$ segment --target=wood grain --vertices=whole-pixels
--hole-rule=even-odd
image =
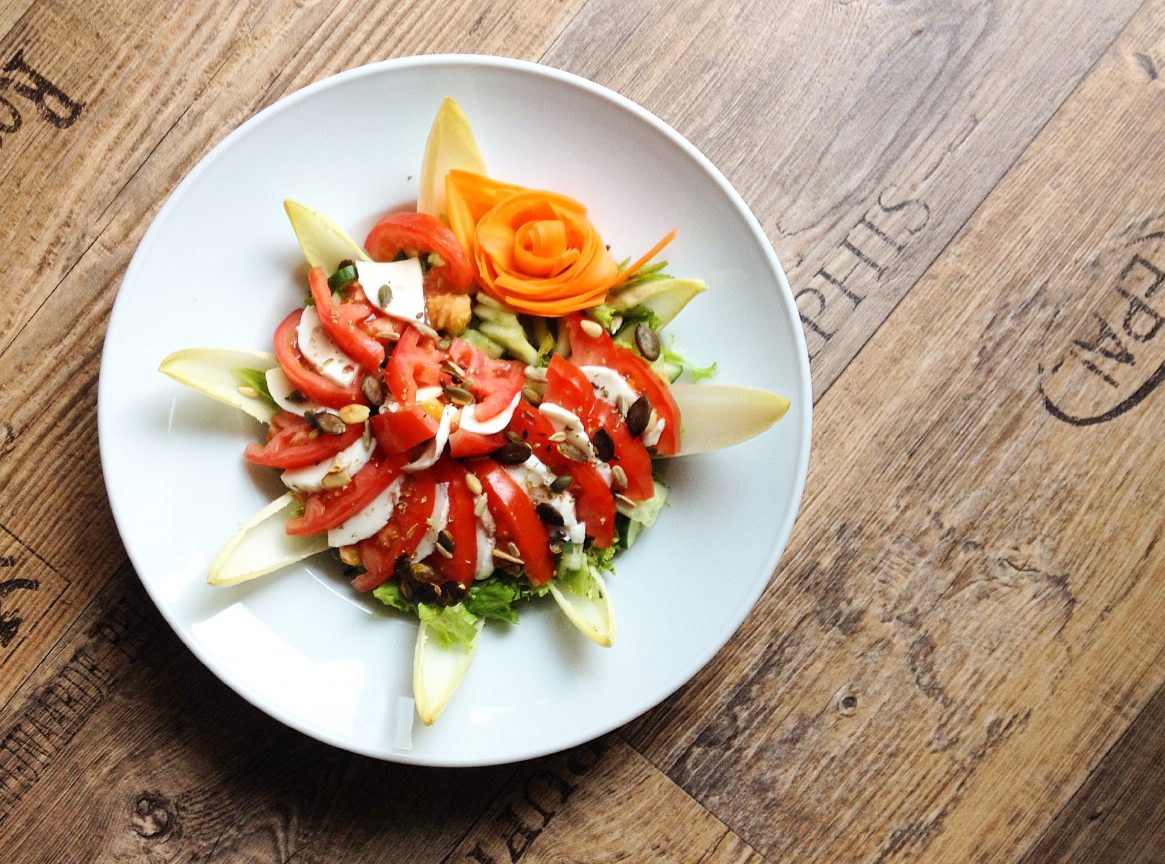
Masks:
[[[21,621],[0,655],[0,858],[23,861],[611,861],[1162,860],[1159,756],[1165,650],[1158,619],[1163,597],[1161,404],[1165,356],[1165,209],[1160,202],[1164,3],[934,0],[619,4],[604,0],[420,3],[123,4],[73,0],[0,4],[0,68],[16,63],[0,93],[21,113],[18,129],[0,101],[0,225],[12,295],[0,312],[0,622]],[[173,186],[225,132],[292,89],[344,68],[395,54],[459,50],[535,58],[614,87],[670,121],[721,167],[755,211],[789,269],[808,337],[819,404],[812,474],[792,546],[765,597],[735,639],[689,687],[623,732],[547,760],[470,772],[412,770],[344,754],[287,730],[239,699],[198,664],[155,613],[123,559],[97,468],[95,389],[102,336],[120,276],[152,215]]]
[[[546,60],[617,89],[659,114],[705,152],[739,190],[774,243],[798,300],[812,362],[813,392],[824,393],[928,267],[1138,8],[1139,0],[1116,2],[906,2],[771,3],[760,0],[713,5],[694,0],[677,3],[664,40],[632,3],[588,2]]]
[[[465,2],[437,9],[284,4],[200,8],[198,15],[177,15],[165,38],[142,22],[154,21],[153,5],[121,6],[100,24],[120,33],[121,43],[102,67],[107,77],[67,82],[79,101],[106,106],[100,121],[84,126],[78,143],[44,147],[44,156],[29,142],[23,150],[0,146],[0,158],[27,177],[57,177],[52,197],[37,186],[18,189],[0,215],[0,232],[34,240],[20,245],[22,253],[11,272],[13,280],[33,287],[19,296],[27,303],[5,307],[0,372],[0,482],[5,494],[0,522],[74,584],[55,608],[60,624],[44,634],[43,651],[76,610],[124,559],[97,466],[96,387],[104,329],[122,272],[149,220],[180,178],[220,137],[290,87],[370,59],[369,45],[398,44],[401,54],[435,47],[438,32],[457,33],[483,51],[539,53],[574,10],[569,4],[540,4],[537,20],[514,5],[483,11]],[[76,32],[84,36],[96,21],[74,25],[67,6],[38,5],[0,45],[0,54],[24,46],[29,33],[62,51]],[[56,222],[40,224],[36,208],[45,208],[45,219],[73,218],[88,231],[80,241]],[[119,93],[149,90],[148,101],[117,99]],[[46,197],[75,201],[71,210],[47,206]],[[59,158],[75,160],[56,169],[43,160]],[[174,57],[171,40],[191,53]],[[154,78],[158,66],[174,77]],[[450,49],[466,44],[442,40]]]
[[[1164,161],[1154,131],[1163,120],[1158,82],[1146,75],[1134,55],[1161,56],[1160,4],[1149,4],[818,407],[815,460],[800,528],[781,572],[740,636],[680,697],[633,729],[630,741],[767,857],[794,855],[800,860],[1006,860],[1022,851],[1030,832],[1057,811],[1161,683],[1162,639],[1154,621],[1162,602],[1161,513],[1142,504],[1161,498],[1160,395],[1108,426],[1074,426],[1052,416],[1039,393],[1041,358],[1062,351],[1096,315],[1112,316],[1127,249],[1127,229],[1159,211],[1152,181]],[[1097,269],[1097,253],[1123,248],[1121,267]]]
[[[764,860],[641,757],[616,738],[611,736],[562,754],[522,765],[450,856],[445,864],[497,864],[521,860],[527,864],[546,864],[562,861],[610,862],[660,860],[698,864],[758,864]],[[611,813],[619,813],[617,830],[613,830]]]

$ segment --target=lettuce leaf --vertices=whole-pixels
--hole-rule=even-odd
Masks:
[[[467,652],[472,649],[472,644],[477,632],[475,627],[478,617],[469,612],[462,602],[452,606],[442,607],[425,604],[418,604],[416,609],[419,620],[428,625],[430,634],[440,647],[446,649],[459,645]]]

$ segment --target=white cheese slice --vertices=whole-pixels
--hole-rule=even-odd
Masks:
[[[277,366],[268,370],[265,374],[268,389],[273,399],[279,407],[289,412],[302,416],[309,410],[316,412],[323,411],[325,407],[301,394],[297,394],[301,397],[298,401],[290,398],[291,394],[297,392],[281,368]]]
[[[297,341],[300,352],[320,374],[342,387],[348,387],[354,382],[359,371],[358,364],[337,346],[332,341],[322,328],[317,310],[314,306],[308,306],[304,310],[297,329]]]
[[[565,437],[564,443],[569,443],[576,447],[593,460],[594,452],[591,443],[580,418],[565,408],[554,403],[544,402],[539,405],[539,409],[551,422],[557,433],[563,433]]]
[[[421,561],[430,555],[435,551],[438,533],[446,527],[448,521],[449,507],[448,483],[440,483],[435,486],[433,508],[432,513],[427,521],[427,530],[412,557],[413,562]]]
[[[422,270],[419,258],[410,258],[399,261],[385,262],[357,262],[356,267],[360,283],[369,302],[390,317],[416,324],[425,324],[425,305]]]
[[[487,508],[478,518],[476,527],[477,557],[474,578],[478,580],[486,578],[492,574],[495,568],[495,564],[493,560],[493,551],[496,546],[496,525]]]
[[[550,487],[555,478],[553,472],[535,456],[531,455],[524,463],[504,468],[520,487],[524,488],[534,505],[542,503],[548,504],[563,517],[564,526],[558,527],[548,527],[549,532],[554,536],[581,544],[585,538],[585,523],[578,521],[573,497],[566,493],[554,493]]]
[[[412,462],[404,466],[404,471],[413,472],[424,470],[437,462],[443,452],[449,437],[452,420],[458,413],[457,407],[453,405],[446,405],[443,410],[435,436],[430,442],[424,453]]]
[[[642,442],[645,447],[652,447],[657,444],[666,424],[666,419],[657,416],[653,411],[654,422],[649,425],[642,437]]]
[[[625,415],[632,405],[638,399],[638,395],[618,372],[607,367],[601,366],[581,366],[580,368],[590,381],[596,396],[616,408],[621,414]]]
[[[285,470],[281,476],[282,481],[289,489],[306,492],[317,491],[322,488],[322,482],[327,473],[344,471],[351,477],[368,463],[376,447],[375,438],[366,446],[363,438],[362,437],[330,458],[302,468]]]
[[[439,386],[431,386],[418,388],[415,394],[415,400],[418,404],[430,401],[434,401],[440,399],[443,394],[443,388]]]
[[[482,421],[476,420],[476,409],[481,406],[475,403],[462,409],[460,417],[460,428],[473,433],[484,435],[494,434],[503,430],[507,427],[522,396],[519,391],[514,397],[508,407],[489,419]]]
[[[353,544],[372,536],[387,524],[392,515],[401,492],[402,477],[399,477],[363,509],[338,526],[328,531],[328,546],[335,548]]]

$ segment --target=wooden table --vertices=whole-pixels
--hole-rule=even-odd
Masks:
[[[9,0],[0,4],[0,220],[6,289],[0,333],[0,861],[522,862],[526,861],[1165,861],[1165,509],[1165,391],[1165,78],[1165,0],[1024,0],[882,3],[866,0],[487,3],[179,3]],[[116,536],[97,463],[96,384],[107,317],[123,271],[151,217],[182,176],[234,126],[288,92],[336,71],[395,54],[472,51],[538,60],[613,87],[667,120],[720,166],[758,216],[784,262],[804,320],[816,396],[814,451],[804,504],[789,547],[758,607],[713,662],[667,702],[620,730],[570,752],[518,765],[472,770],[421,770],[348,755],[288,730],[244,702],[195,661],[146,598]]]

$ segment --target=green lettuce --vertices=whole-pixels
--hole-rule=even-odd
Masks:
[[[479,618],[469,612],[462,602],[455,605],[444,607],[422,604],[417,605],[416,609],[419,620],[428,625],[430,635],[442,649],[447,649],[458,644],[468,652],[477,633],[475,625]]]

